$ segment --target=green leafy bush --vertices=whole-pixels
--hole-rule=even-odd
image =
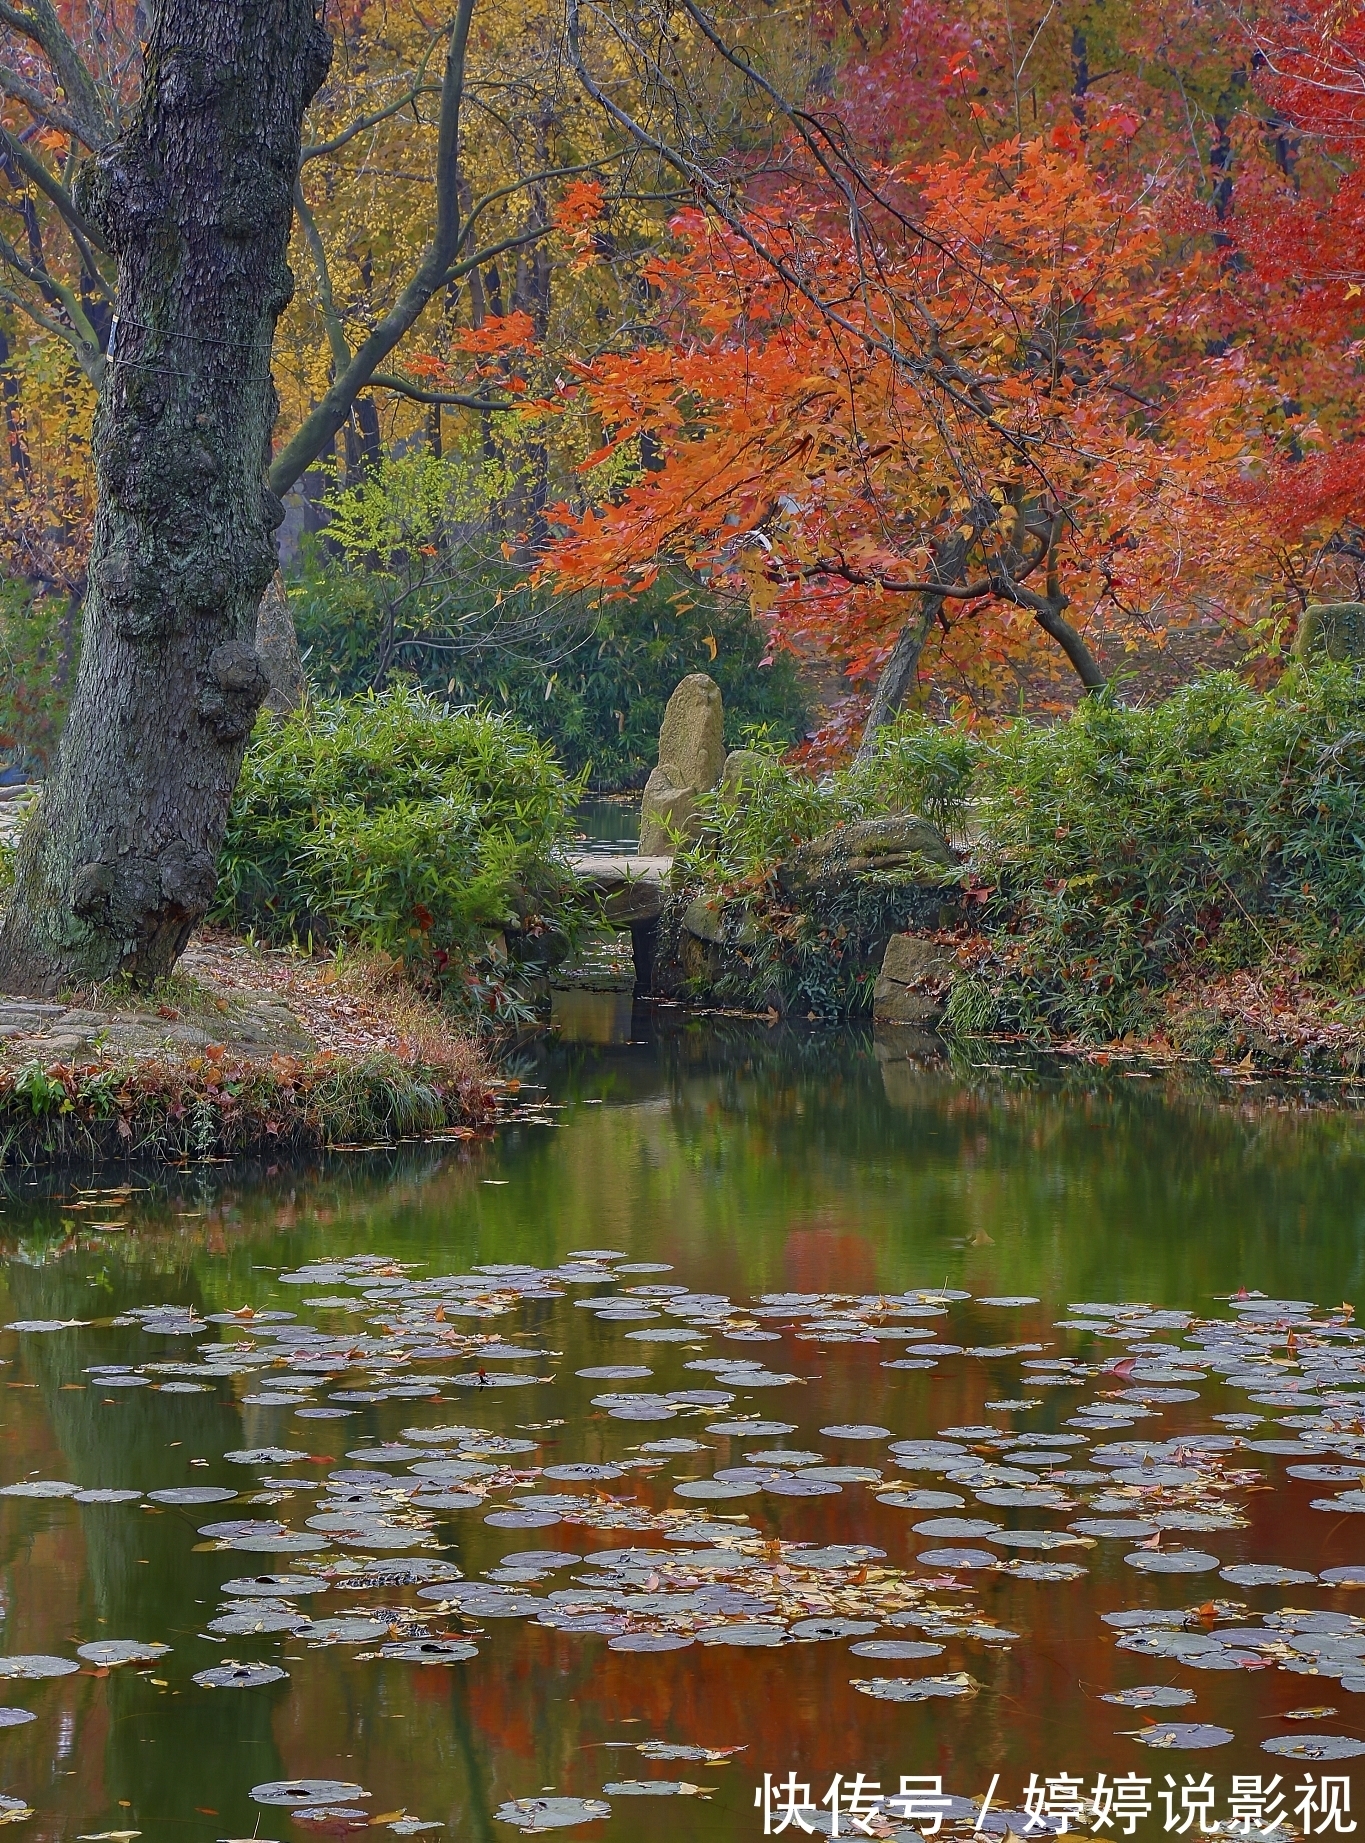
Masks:
[[[981,749],[977,774],[978,873],[996,886],[989,919],[1010,931],[1012,949],[1005,974],[991,973],[988,993],[964,992],[956,1007],[978,1027],[1042,1028],[1095,1038],[1119,1035],[1150,1023],[1154,997],[1181,968],[1197,963],[1216,971],[1255,965],[1284,950],[1320,980],[1359,982],[1365,956],[1365,681],[1346,666],[1293,667],[1274,690],[1263,694],[1228,673],[1201,679],[1150,708],[1126,708],[1107,698],[1086,700],[1069,720],[1047,729],[1013,724]]]
[[[797,846],[852,820],[911,813],[928,819],[950,834],[961,830],[974,790],[974,778],[981,756],[981,744],[973,732],[933,723],[909,712],[882,732],[871,758],[817,779],[768,751],[736,795],[717,789],[699,802],[706,830],[697,869],[704,879],[759,884]]]
[[[477,711],[451,711],[413,690],[302,708],[281,725],[262,719],[253,737],[236,793],[220,865],[216,918],[273,939],[352,942],[383,951],[417,971],[445,980],[483,950],[488,928],[535,929],[540,904],[561,878],[554,856],[566,840],[579,787],[563,773],[550,748],[504,717]]]

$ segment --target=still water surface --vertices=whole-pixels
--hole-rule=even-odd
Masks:
[[[1309,1733],[1365,1743],[1365,1529],[1364,1352],[1350,1317],[1365,1258],[1365,1151],[1358,1117],[1261,1104],[1254,1091],[1192,1095],[1135,1079],[942,1073],[878,1060],[869,1043],[688,1030],[614,1051],[562,1051],[543,1072],[548,1094],[493,1143],[341,1157],[307,1173],[210,1167],[120,1194],[118,1178],[20,1182],[4,1197],[2,1324],[81,1323],[3,1333],[3,1655],[63,1664],[0,1664],[0,1701],[35,1718],[0,1728],[0,1791],[33,1807],[29,1837],[301,1838],[380,1820],[435,1838],[510,1838],[517,1799],[601,1798],[611,1809],[569,1835],[729,1842],[762,1834],[755,1786],[794,1771],[818,1802],[834,1775],[940,1775],[946,1792],[1018,1811],[1029,1774],[1150,1778],[1153,1813],[1136,1834],[1162,1835],[1160,1789],[1210,1774],[1224,1816],[1233,1774],[1352,1774],[1352,1757],[1306,1765],[1262,1748]],[[314,1800],[346,1818],[252,1799],[253,1787],[306,1779],[343,1782]],[[1204,1724],[1231,1737],[1201,1750],[1154,1749],[1135,1737],[1158,1723]],[[104,1639],[171,1647],[112,1667],[76,1651]],[[1119,1624],[1103,1614],[1204,1607],[1186,1624]],[[716,1760],[651,1758],[642,1741],[737,1752]],[[248,1667],[242,1688],[194,1680],[229,1661]],[[1100,1699],[1132,1687],[1176,1692],[1136,1708]],[[704,1788],[660,1796],[611,1789],[643,1780]],[[1246,1585],[1249,1562],[1286,1570],[1285,1581]]]

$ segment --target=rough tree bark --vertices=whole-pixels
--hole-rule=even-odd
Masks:
[[[56,767],[17,856],[15,891],[0,929],[0,990],[40,995],[124,973],[142,982],[169,971],[214,895],[215,861],[247,738],[268,682],[252,642],[259,602],[277,567],[274,536],[284,509],[264,484],[277,401],[269,366],[275,325],[293,290],[286,258],[304,109],[325,76],[331,54],[318,0],[153,0],[140,105],[129,132],[90,163],[79,186],[81,209],[99,225],[118,261],[118,319],[93,434],[98,499],[80,672]]]
[[[944,607],[944,597],[930,593],[920,595],[916,613],[901,629],[876,684],[856,758],[858,762],[868,761],[874,755],[879,733],[894,722],[916,677],[920,658],[934,622]]]

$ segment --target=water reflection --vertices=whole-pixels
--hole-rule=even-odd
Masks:
[[[634,1001],[632,992],[556,987],[551,992],[550,1029],[562,1043],[571,1045],[620,1046],[631,1043]]]
[[[551,1097],[489,1148],[414,1147],[375,1159],[337,1159],[306,1172],[187,1171],[91,1209],[73,1182],[14,1183],[5,1201],[3,1321],[116,1318],[155,1302],[209,1314],[281,1308],[319,1319],[278,1270],[345,1253],[384,1253],[442,1275],[486,1263],[556,1264],[572,1249],[602,1247],[673,1268],[662,1280],[740,1300],[764,1292],[872,1294],[917,1287],[1039,1299],[1009,1316],[1010,1340],[1106,1361],[1127,1346],[1057,1329],[1072,1302],[1134,1299],[1211,1314],[1239,1286],[1328,1303],[1357,1297],[1364,1255],[1362,1138],[1357,1116],[1073,1072],[997,1077],[854,1040],[680,1023],[653,1046],[631,1037],[628,994],[563,994],[626,1004],[602,1038],[544,1044],[534,1070]],[[360,1782],[373,1815],[405,1809],[479,1840],[512,1833],[492,1815],[502,1802],[550,1787],[584,1797],[648,1771],[632,1743],[651,1738],[748,1749],[729,1764],[661,1769],[715,1788],[711,1798],[648,1801],[649,1837],[732,1840],[758,1834],[751,1794],[761,1773],[942,1773],[951,1790],[979,1792],[999,1770],[1015,1802],[1028,1772],[1177,1772],[1209,1760],[1146,1755],[1122,1734],[1145,1719],[1098,1696],[1130,1684],[1178,1681],[1198,1692],[1194,1719],[1225,1723],[1238,1737],[1210,1767],[1219,1779],[1267,1765],[1257,1746],[1277,1710],[1333,1703],[1332,1731],[1362,1732],[1365,1718],[1336,1681],[1269,1671],[1193,1672],[1117,1652],[1101,1611],[1133,1605],[1180,1607],[1214,1591],[1208,1579],[1138,1578],[1112,1542],[1084,1551],[1088,1575],[1066,1584],[961,1576],[988,1617],[1022,1635],[1008,1652],[952,1640],[941,1668],[969,1670],[987,1686],[973,1700],[911,1707],[869,1701],[849,1681],[880,1670],[836,1643],[622,1655],[597,1637],[490,1619],[477,1661],[450,1670],[368,1661],[287,1638],[215,1642],[205,1632],[225,1580],[277,1560],[202,1548],[202,1509],[0,1499],[6,1654],[58,1654],[96,1636],[166,1641],[174,1650],[158,1667],[3,1686],[39,1719],[0,1733],[0,1783],[38,1808],[27,1834],[48,1839],[124,1828],[201,1839],[308,1834],[248,1798],[251,1785],[288,1774]],[[623,1326],[551,1299],[528,1304],[514,1323],[550,1353],[556,1384],[427,1402],[358,1401],[336,1420],[248,1402],[259,1376],[211,1378],[191,1394],[105,1385],[88,1369],[188,1356],[190,1342],[121,1324],[4,1337],[4,1474],[119,1488],[211,1483],[243,1493],[233,1515],[305,1523],[312,1497],[250,1505],[264,1478],[223,1459],[228,1450],[276,1443],[308,1453],[286,1476],[316,1483],[370,1442],[456,1418],[539,1444],[535,1464],[623,1459],[659,1432],[686,1433],[708,1449],[673,1475],[737,1466],[746,1448],[696,1415],[672,1430],[619,1424],[592,1403],[607,1385],[575,1371],[632,1360],[654,1374],[638,1388],[697,1386],[686,1346],[625,1343]],[[987,1403],[1027,1396],[1017,1354],[890,1372],[885,1344],[802,1339],[752,1346],[722,1337],[704,1349],[789,1365],[809,1380],[762,1403],[800,1427],[792,1442],[829,1452],[822,1426],[876,1421],[903,1437],[1001,1421]],[[1274,1488],[1246,1494],[1247,1528],[1207,1540],[1223,1562],[1272,1560],[1315,1572],[1360,1558],[1357,1519],[1316,1514],[1276,1460],[1261,1459]],[[913,1567],[918,1519],[854,1485],[826,1498],[745,1498],[733,1507],[774,1539],[878,1544],[897,1568]],[[596,1549],[657,1541],[562,1525],[518,1534],[463,1511],[440,1527],[449,1557],[471,1578],[526,1548]],[[266,1690],[203,1692],[190,1674],[232,1656],[281,1660],[290,1678]],[[1246,1403],[1215,1380],[1194,1403],[1171,1403],[1137,1432],[1157,1439]],[[1285,1603],[1352,1609],[1347,1592],[1215,1586],[1256,1615]],[[952,1324],[960,1345],[1000,1344],[1001,1314],[965,1301]],[[1070,1391],[1058,1387],[1013,1423],[1043,1438],[1066,1429]],[[595,1834],[635,1839],[641,1824],[625,1799]],[[376,1308],[324,1322],[367,1330]],[[363,1603],[414,1603],[410,1589],[363,1597]],[[639,1485],[650,1502],[670,1501],[664,1478]],[[357,1610],[362,1597],[335,1593],[325,1612]],[[1263,1437],[1286,1411],[1264,1407]]]

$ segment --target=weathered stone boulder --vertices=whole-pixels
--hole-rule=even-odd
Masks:
[[[765,766],[765,757],[755,750],[742,748],[730,751],[724,762],[720,782],[721,792],[725,798],[732,800],[736,798],[744,786],[752,782]]]
[[[680,772],[673,763],[662,762],[650,773],[642,799],[639,849],[642,856],[672,856],[676,851],[678,837],[691,842],[700,834],[696,811],[697,789],[681,781]]]
[[[723,701],[719,687],[705,674],[691,674],[679,683],[668,703],[660,733],[659,760],[647,783],[642,803],[639,853],[643,856],[668,856],[675,852],[674,833],[694,841],[700,829],[696,807],[697,797],[717,786],[726,760],[723,737]]]
[[[758,931],[754,920],[742,906],[736,905],[728,909],[722,899],[699,896],[688,905],[682,919],[682,928],[696,939],[710,944],[736,947],[751,946],[758,940]]]
[[[1333,661],[1365,663],[1365,603],[1356,600],[1309,606],[1301,617],[1293,648],[1294,654],[1301,659],[1325,656]]]
[[[778,883],[785,893],[794,894],[819,886],[843,887],[872,872],[888,873],[911,868],[925,860],[938,867],[949,868],[955,863],[954,853],[941,832],[929,822],[910,815],[851,822],[800,846],[778,871]]]
[[[923,937],[900,933],[890,938],[873,995],[873,1023],[913,1026],[921,1030],[934,1027],[944,1016],[947,993],[958,965],[952,949]]]

